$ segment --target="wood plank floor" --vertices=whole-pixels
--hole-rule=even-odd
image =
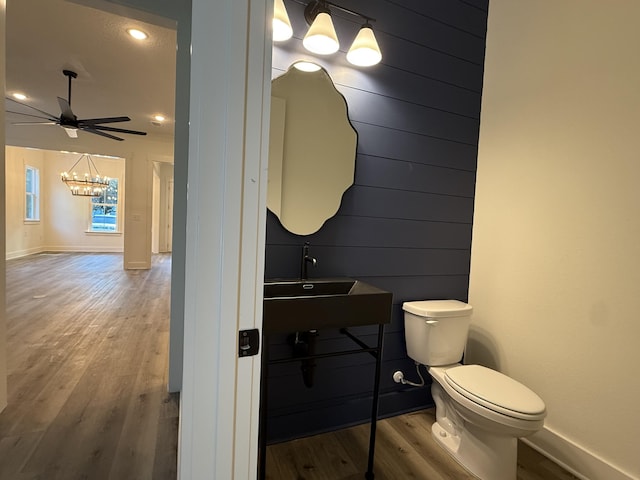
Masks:
[[[454,461],[431,437],[431,425],[435,421],[433,408],[382,420],[378,422],[376,450],[374,470],[376,480],[472,480],[476,478]],[[369,425],[361,425],[352,428],[269,446],[267,452],[267,479],[272,480],[362,480],[366,470],[369,435]],[[519,442],[517,479],[522,480],[578,480],[524,443]]]
[[[167,377],[170,277],[171,255],[156,255],[150,271],[123,271],[121,254],[41,254],[7,262],[7,336],[9,405],[0,415],[0,480],[174,480],[176,476],[178,397],[166,393]],[[272,446],[268,450],[267,467],[269,480],[361,480],[367,464],[368,426],[364,425]],[[471,479],[469,475],[432,442],[429,428],[433,420],[433,411],[428,410],[379,421],[375,471],[377,480],[418,479],[422,480]],[[575,478],[521,443],[519,454],[519,480],[566,480]]]
[[[0,415],[0,480],[146,479],[171,480],[176,478],[178,397],[167,393],[167,377],[171,255],[155,255],[152,270],[123,271],[120,254],[41,254],[7,262],[7,302],[8,406]]]

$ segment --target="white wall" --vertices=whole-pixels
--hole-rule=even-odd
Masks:
[[[47,189],[43,182],[46,176],[45,169],[45,152],[41,150],[7,147],[5,153],[5,184],[6,246],[6,259],[14,258],[43,251],[44,239],[44,223],[42,219],[46,218],[43,199],[47,194]],[[41,183],[40,187],[39,204],[41,220],[36,222],[25,221],[25,169],[27,165],[38,169]]]
[[[94,135],[79,136],[76,143],[65,144],[65,148],[69,151],[75,151],[97,153],[104,155],[126,158],[125,169],[126,167],[127,188],[122,190],[127,196],[124,215],[125,223],[123,229],[127,232],[124,236],[124,267],[131,269],[150,268],[151,264],[152,187],[152,170],[153,162],[173,162],[173,145],[170,137],[160,139],[134,138],[128,139],[124,142],[116,142],[100,137],[93,139]],[[34,137],[24,138],[12,138],[12,145],[17,146],[38,148],[48,150],[57,150],[44,139]]]
[[[638,451],[640,384],[640,325],[637,302],[640,291],[640,134],[640,3],[635,0],[566,0],[562,2],[518,2],[494,0],[490,3],[480,137],[469,299],[475,310],[466,361],[491,365],[528,385],[543,397],[549,409],[545,429],[530,441],[587,478],[606,480],[640,478],[640,459]]]
[[[119,200],[121,204],[118,233],[87,233],[90,220],[90,199],[85,197],[73,197],[67,187],[60,179],[60,172],[69,170],[81,155],[7,146],[6,151],[6,243],[6,258],[16,258],[21,256],[44,251],[123,252],[123,236],[122,232],[125,198],[124,159],[92,156],[93,161],[101,175],[119,179]],[[41,186],[40,193],[40,222],[34,223],[24,221],[24,176],[25,164],[39,169]],[[79,173],[83,173],[87,168],[84,159],[76,168]]]

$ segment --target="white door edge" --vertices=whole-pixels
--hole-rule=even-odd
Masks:
[[[257,469],[257,437],[260,389],[260,356],[238,359],[238,330],[262,327],[262,285],[264,257],[264,229],[266,213],[266,177],[271,61],[271,44],[267,30],[267,12],[271,10],[271,0],[192,0],[192,40],[189,160],[187,220],[183,386],[180,407],[180,439],[178,476],[181,480],[200,479],[239,480],[255,478]]]

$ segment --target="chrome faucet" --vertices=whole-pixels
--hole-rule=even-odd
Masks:
[[[310,246],[309,242],[305,242],[302,252],[301,269],[301,280],[306,280],[308,273],[308,264],[311,263],[314,268],[317,264],[317,259],[309,255],[309,246]]]

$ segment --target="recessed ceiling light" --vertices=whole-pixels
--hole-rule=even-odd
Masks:
[[[165,117],[162,115],[158,114],[153,116],[154,120],[161,122],[165,121]]]
[[[132,28],[127,30],[128,33],[134,38],[138,40],[144,40],[148,38],[148,34],[138,29]]]
[[[28,97],[24,94],[19,92],[16,92],[12,94],[13,97],[18,100],[26,100],[27,98]]]

